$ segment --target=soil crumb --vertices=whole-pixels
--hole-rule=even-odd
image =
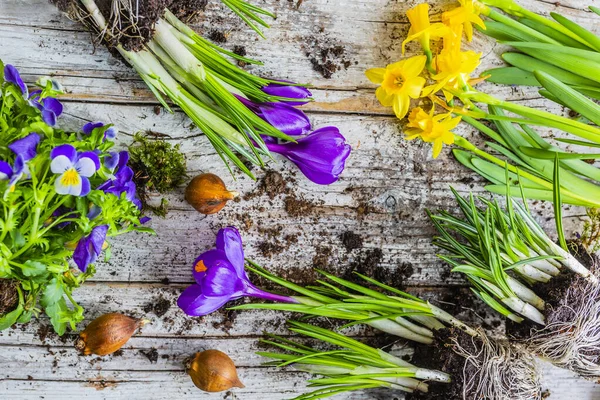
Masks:
[[[145,305],[143,309],[145,313],[154,313],[157,317],[161,317],[167,313],[171,306],[171,302],[167,299],[162,296],[153,299],[152,301]]]
[[[18,301],[19,301],[17,288],[18,284],[17,280],[7,279],[0,279],[0,317],[14,310],[18,305]]]
[[[225,34],[217,29],[214,29],[210,31],[207,38],[216,43],[225,43],[227,42],[227,38]]]
[[[362,237],[351,231],[345,231],[340,237],[342,243],[347,251],[350,252],[355,249],[363,248],[363,241]]]
[[[316,253],[313,259],[313,267],[319,269],[328,269],[329,265],[330,258],[332,254],[332,250],[331,247],[323,246],[316,246]]]
[[[306,216],[312,212],[317,205],[304,198],[300,197],[289,196],[284,199],[285,205],[285,209],[289,216],[294,217],[294,218]]]

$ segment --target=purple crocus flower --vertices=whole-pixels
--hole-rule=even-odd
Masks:
[[[311,130],[311,124],[309,118],[300,110],[288,104],[282,103],[259,103],[253,102],[240,96],[236,96],[239,101],[258,116],[287,135],[300,135],[305,134]]]
[[[17,69],[13,66],[9,64],[6,64],[4,70],[4,77],[6,81],[17,85],[22,93],[24,98],[27,99],[29,96],[28,88],[23,81]]]
[[[271,83],[261,89],[265,93],[274,96],[291,99],[296,99],[296,101],[283,101],[286,103],[294,106],[301,105],[305,104],[310,101],[312,94],[308,89],[302,86],[294,86],[286,85],[287,82],[281,82],[280,84],[276,83]]]
[[[88,122],[90,123],[86,123],[83,127],[82,130],[84,134],[89,135],[93,132],[94,129],[104,127],[105,125],[104,123],[100,122]],[[104,133],[104,138],[110,140],[114,139],[117,135],[118,131],[114,126],[110,126]]]
[[[50,126],[55,127],[57,123],[57,118],[62,114],[63,110],[63,106],[61,102],[56,99],[51,97],[47,97],[42,99],[38,98],[41,91],[37,91],[32,93],[32,95],[30,99],[30,103],[37,108],[41,113],[43,121]]]
[[[108,229],[108,225],[95,226],[89,235],[80,239],[73,253],[73,260],[82,272],[86,272],[88,266],[96,261],[103,248]]]
[[[61,175],[55,181],[55,189],[58,194],[70,194],[76,196],[85,196],[90,192],[91,188],[89,177],[93,176],[100,167],[100,162],[98,156],[93,152],[88,152],[78,153],[72,145],[68,144],[63,144],[52,149],[51,154],[52,161],[50,166],[53,173]]]
[[[297,139],[297,143],[290,142],[282,144],[274,143],[266,143],[267,148],[271,151],[282,155],[294,162],[306,177],[314,183],[325,185],[330,184],[337,181],[345,166],[345,162],[351,151],[351,147],[346,143],[344,138],[336,127],[324,127],[315,131],[310,134]]]
[[[240,233],[233,227],[228,227],[220,230],[217,235],[216,248],[203,253],[195,260],[193,272],[196,283],[185,289],[178,299],[178,306],[187,314],[193,316],[201,316],[209,314],[217,310],[229,301],[246,296],[255,297],[278,302],[295,303],[299,302],[292,297],[277,295],[259,289],[250,282],[244,267],[244,253]]]

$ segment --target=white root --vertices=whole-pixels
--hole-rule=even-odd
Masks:
[[[580,279],[575,281],[581,283],[571,285],[560,305],[550,311],[546,325],[543,329],[535,330],[525,343],[530,351],[560,367],[574,371],[583,377],[597,379],[600,375],[599,355],[600,345],[600,287],[591,280]]]
[[[474,350],[469,350],[462,346],[456,338],[453,339],[454,351],[466,359],[463,374],[464,381],[463,394],[463,400],[479,399],[508,400],[541,400],[541,388],[536,364],[532,356],[520,349],[507,343],[494,341],[487,337],[483,331],[479,330],[479,335],[471,339]]]

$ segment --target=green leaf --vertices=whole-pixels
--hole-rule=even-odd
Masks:
[[[568,252],[562,221],[562,204],[560,182],[560,164],[557,152],[554,161],[554,176],[553,197],[553,201],[555,216],[556,226],[560,244],[563,249]]]
[[[589,147],[600,148],[600,143],[589,142],[576,139],[564,138],[556,138],[557,141],[570,144]]]
[[[58,301],[62,298],[64,294],[64,290],[62,282],[55,276],[45,287],[40,301],[43,307],[47,307],[52,304],[56,303]]]
[[[600,159],[600,153],[570,153],[562,151],[556,151],[540,149],[522,146],[520,149],[523,153],[531,157],[542,159],[552,160],[556,158],[563,159]]]
[[[46,268],[45,264],[42,263],[37,261],[28,260],[22,265],[21,269],[24,275],[28,277],[32,277],[40,275],[46,272]]]
[[[0,331],[6,329],[10,327],[17,322],[19,318],[23,312],[23,308],[22,304],[19,304],[16,309],[0,317]]]
[[[589,50],[590,48],[584,44],[553,28],[534,20],[526,18],[519,18],[519,21],[523,24],[561,43],[566,46]]]
[[[554,12],[549,13],[552,17],[552,18],[578,36],[584,40],[592,47],[596,50],[600,52],[600,39],[595,34],[579,25],[578,24],[559,14]]]
[[[572,72],[555,66],[549,63],[521,53],[507,52],[502,54],[502,59],[513,66],[532,73],[536,70],[546,72],[562,82],[573,85],[597,87],[598,83],[592,80],[580,76]],[[534,75],[533,80],[537,81]]]
[[[45,313],[49,316],[54,329],[57,334],[61,336],[66,332],[67,322],[63,320],[63,314],[65,314],[69,311],[64,297],[58,301],[50,305],[44,309]]]
[[[573,110],[577,112],[596,124],[596,125],[600,125],[600,106],[587,98],[577,91],[571,88],[552,76],[542,71],[535,70],[534,74],[539,82],[549,91],[563,103]]]
[[[600,8],[595,7],[590,5],[589,8],[590,10],[598,15],[600,15]]]
[[[537,80],[532,72],[526,71],[516,67],[501,67],[488,70],[481,74],[481,76],[490,75],[486,80],[493,83],[508,85],[531,86],[540,86],[540,84]]]

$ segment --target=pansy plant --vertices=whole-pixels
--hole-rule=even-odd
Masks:
[[[87,124],[77,132],[68,132],[59,128],[58,118],[62,112],[63,105],[53,97],[62,92],[62,86],[49,78],[40,79],[37,85],[41,89],[30,91],[15,67],[0,63],[0,187],[0,278],[18,281],[16,288],[19,304],[0,317],[0,331],[16,323],[25,322],[43,312],[48,315],[54,328],[59,334],[63,334],[69,326],[73,329],[83,318],[83,308],[77,304],[73,291],[95,272],[94,264],[107,249],[109,238],[133,231],[152,231],[141,224],[147,219],[141,216],[135,185],[131,179],[133,173],[127,165],[128,153],[112,151],[117,130],[114,126],[96,122]]]

